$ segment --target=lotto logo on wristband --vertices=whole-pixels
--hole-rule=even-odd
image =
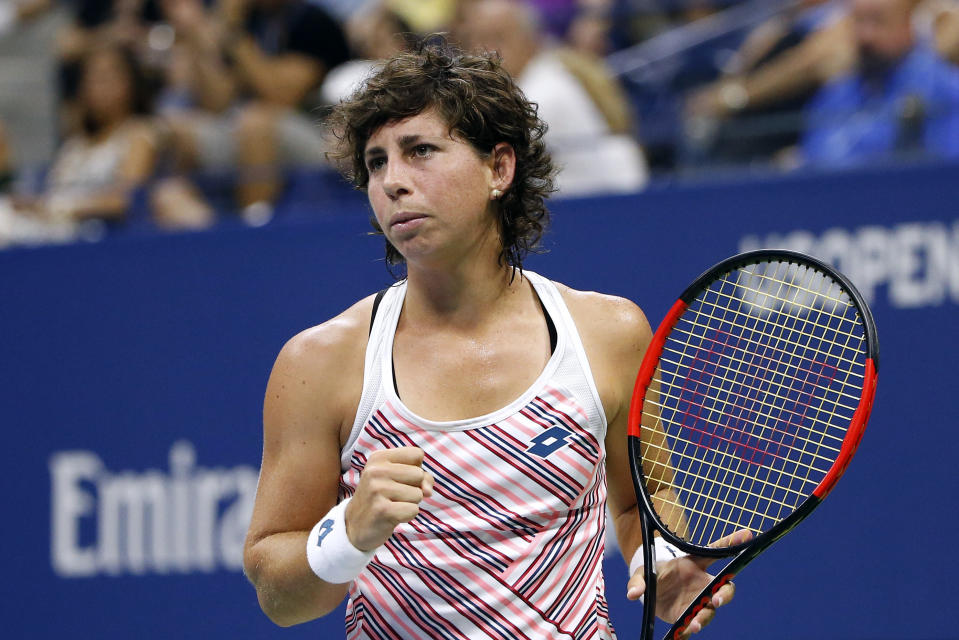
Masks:
[[[325,537],[333,530],[334,520],[332,519],[328,519],[323,521],[320,526],[317,530],[318,534],[317,539],[316,546],[322,546]]]
[[[329,513],[313,527],[306,541],[306,555],[311,569],[320,578],[332,584],[344,584],[353,581],[364,569],[376,553],[376,549],[368,551],[362,551],[353,546],[347,536],[344,518],[346,507],[350,499],[348,498],[331,509]],[[311,538],[316,540],[316,544],[310,543]]]

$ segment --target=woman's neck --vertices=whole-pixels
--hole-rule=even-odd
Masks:
[[[87,132],[87,137],[94,142],[101,142],[107,139],[115,133],[126,120],[126,116],[119,118],[112,118],[100,123],[94,130]]]
[[[522,290],[525,285],[522,278],[511,267],[503,265],[496,261],[471,261],[461,263],[455,267],[438,270],[418,269],[412,266],[408,271],[408,286],[404,311],[408,320],[419,322],[468,325],[476,322],[486,315],[500,312],[503,305],[509,303],[514,294]]]

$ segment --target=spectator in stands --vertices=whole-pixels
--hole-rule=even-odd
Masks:
[[[641,148],[633,136],[630,107],[622,91],[600,60],[549,43],[540,28],[535,12],[524,3],[507,0],[475,0],[464,5],[458,23],[459,36],[467,49],[496,51],[501,55],[504,67],[510,72],[531,102],[538,104],[539,115],[549,126],[545,139],[560,170],[557,184],[559,196],[576,196],[595,193],[635,191],[641,189],[648,181],[648,171]]]
[[[778,151],[798,143],[802,127],[802,111],[806,103],[825,82],[849,69],[855,59],[844,5],[834,0],[801,0],[797,5],[763,23],[748,35],[717,81],[698,90],[688,98],[686,108],[686,162],[693,164],[744,164],[752,162],[768,162]]]
[[[959,64],[959,0],[926,0],[921,2],[916,11],[916,21],[921,32],[921,36],[929,39],[935,43],[935,47],[940,56],[954,64]]]
[[[801,147],[802,159],[809,164],[824,166],[842,166],[888,158],[894,154],[919,154],[940,157],[959,157],[959,70],[940,58],[931,44],[918,39],[911,18],[915,0],[850,0],[851,14],[857,58],[856,69],[824,87],[812,102],[807,114],[807,129]]]
[[[14,180],[14,168],[12,154],[5,125],[0,120],[0,195],[7,193]]]
[[[49,10],[53,5],[53,0],[0,0],[0,37],[14,30],[19,25],[27,22]]]
[[[576,12],[564,34],[564,38],[571,48],[599,58],[608,55],[613,48],[611,32],[614,7],[614,0],[579,0]]]
[[[148,76],[148,72],[143,63],[147,59],[149,27],[161,17],[155,0],[77,0],[71,3],[74,18],[60,30],[57,40],[57,53],[60,64],[59,84],[61,107],[60,129],[67,137],[83,129],[77,101],[81,64],[89,52],[106,44],[121,46],[136,53],[142,72]]]
[[[181,84],[177,100],[166,99],[164,114],[170,124],[182,170],[231,171],[239,166],[236,201],[247,212],[271,208],[282,188],[282,168],[290,166],[313,166],[325,163],[323,138],[315,116],[309,113],[310,101],[328,71],[349,58],[348,46],[340,25],[319,7],[304,0],[221,0],[215,10],[206,10],[201,0],[166,0],[164,8],[179,37],[191,78]]]
[[[12,206],[0,208],[0,243],[68,240],[93,229],[102,228],[102,223],[124,221],[135,193],[152,175],[156,154],[156,141],[152,126],[143,118],[150,113],[150,94],[135,55],[127,48],[108,44],[88,52],[82,61],[78,94],[82,130],[67,139],[57,153],[41,194],[13,198]]]
[[[345,28],[349,44],[354,58],[334,68],[326,75],[320,90],[321,102],[326,105],[334,105],[346,98],[356,89],[363,80],[371,74],[378,61],[383,61],[413,46],[417,38],[402,17],[390,9],[383,2],[373,2],[352,14],[345,24]]]
[[[388,0],[389,9],[399,15],[404,22],[409,25],[416,34],[424,35],[446,31],[455,17],[459,4],[471,0]]]

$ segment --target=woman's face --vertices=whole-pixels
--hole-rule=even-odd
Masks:
[[[92,53],[84,65],[80,91],[81,101],[88,113],[93,119],[102,124],[121,119],[133,112],[132,101],[133,88],[129,69],[119,53],[111,50],[103,50]]]
[[[369,172],[368,195],[377,220],[390,243],[412,264],[418,260],[446,257],[453,260],[478,246],[495,245],[498,256],[499,234],[491,195],[494,188],[502,188],[494,169],[494,155],[485,158],[469,143],[455,134],[450,134],[448,124],[434,111],[427,111],[407,119],[388,123],[373,133],[365,147],[365,161]]]

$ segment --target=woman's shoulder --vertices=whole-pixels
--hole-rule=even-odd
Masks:
[[[366,346],[373,296],[368,296],[330,320],[300,332],[287,341],[276,358],[268,387],[268,406],[282,413],[291,411],[306,415],[324,415],[341,429],[351,424],[362,390]]]
[[[294,364],[312,369],[335,368],[356,357],[359,352],[361,362],[368,337],[373,304],[375,296],[371,295],[360,300],[336,316],[324,322],[301,331],[288,340],[281,351],[279,358],[284,358]]]
[[[158,140],[158,128],[156,123],[152,119],[144,117],[131,117],[119,127],[115,133],[116,138],[123,138],[132,143],[145,143],[156,147]]]
[[[562,283],[553,281],[571,312],[577,320],[581,317],[590,322],[599,322],[607,326],[607,329],[633,329],[639,325],[647,323],[645,315],[640,307],[633,301],[624,297],[604,293],[590,290],[578,290]]]
[[[562,283],[555,283],[584,341],[593,344],[607,352],[612,356],[633,353],[637,350],[644,350],[651,336],[650,326],[644,312],[635,302],[623,297],[594,291],[574,289]]]
[[[590,368],[609,420],[621,415],[621,411],[628,407],[633,381],[652,337],[652,333],[645,315],[638,305],[623,297],[592,291],[580,291],[561,284],[556,284],[572,317],[586,353]]]

